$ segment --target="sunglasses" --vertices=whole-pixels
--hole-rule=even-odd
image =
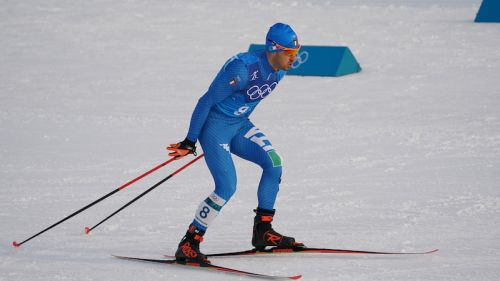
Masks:
[[[282,46],[277,43],[273,41],[274,46],[278,49],[283,51],[284,54],[288,56],[292,56],[297,54],[299,51],[301,47],[299,44],[297,48],[289,48]]]

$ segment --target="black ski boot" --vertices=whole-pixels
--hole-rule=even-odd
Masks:
[[[304,243],[295,242],[295,238],[281,235],[273,229],[271,223],[276,210],[267,210],[258,208],[253,211],[257,213],[256,214],[254,221],[252,244],[257,250],[264,250],[266,246],[271,246],[281,248],[285,248],[304,247]]]
[[[182,239],[175,254],[175,257],[178,262],[188,262],[207,263],[211,263],[204,254],[200,252],[199,248],[200,244],[203,240],[203,236],[206,232],[197,228],[192,223],[188,229],[185,235]]]

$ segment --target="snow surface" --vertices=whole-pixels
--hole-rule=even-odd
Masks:
[[[297,255],[213,259],[214,263],[252,271],[282,275],[303,274],[305,280],[500,280],[500,89],[500,24],[473,24],[481,0],[437,1],[228,1],[218,2],[180,1],[0,1],[0,280],[207,280],[239,280],[232,275],[116,260],[109,254],[123,254],[156,257],[173,253],[199,202],[211,192],[214,185],[203,160],[184,171],[86,236],[82,228],[91,226],[170,173],[182,162],[170,165],[15,250],[10,242],[21,241],[167,159],[164,147],[185,137],[191,111],[224,61],[235,53],[246,50],[250,43],[261,43],[269,26],[278,20],[292,24],[304,45],[348,45],[363,67],[362,73],[339,78],[286,77],[275,92],[256,109],[251,119],[269,136],[284,159],[284,173],[274,226],[279,231],[294,236],[310,246],[375,250],[410,251],[441,249],[438,253],[425,256],[401,256]],[[205,252],[249,249],[259,168],[235,158],[239,173],[238,191],[210,228],[202,245]]]

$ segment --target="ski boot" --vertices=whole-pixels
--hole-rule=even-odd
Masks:
[[[183,263],[188,262],[194,262],[202,264],[209,264],[210,262],[204,254],[199,251],[200,244],[203,240],[203,236],[206,232],[199,229],[191,223],[185,235],[182,239],[175,254],[176,261]]]
[[[253,212],[256,212],[256,217],[255,215],[254,222],[252,244],[257,250],[264,250],[268,246],[280,248],[286,248],[305,247],[303,243],[296,242],[294,238],[285,236],[277,232],[273,229],[271,224],[275,211],[276,210],[267,210],[258,208]]]

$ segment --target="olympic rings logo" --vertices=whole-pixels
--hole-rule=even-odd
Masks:
[[[257,85],[255,85],[251,87],[247,90],[247,94],[250,100],[255,100],[264,98],[272,92],[277,85],[277,82],[273,82],[271,85],[265,84],[260,87]]]
[[[292,65],[292,69],[296,69],[301,65],[305,63],[308,59],[309,55],[307,51],[302,51],[304,52],[299,52],[296,59]]]

